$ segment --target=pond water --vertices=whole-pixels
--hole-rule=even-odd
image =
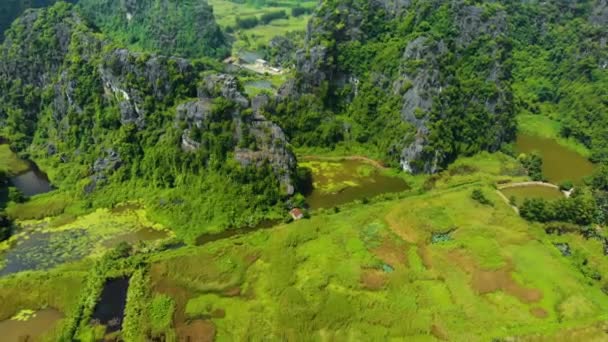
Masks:
[[[28,341],[35,340],[40,336],[51,329],[63,316],[59,311],[49,308],[35,312],[35,316],[25,321],[21,321],[8,319],[0,322],[0,339],[7,342]]]
[[[574,181],[574,183],[581,182],[584,177],[590,175],[593,171],[594,166],[588,159],[578,153],[559,144],[555,140],[526,134],[518,134],[515,147],[518,153],[529,153],[536,151],[542,156],[543,162],[542,172],[549,182],[557,184],[566,180]]]
[[[346,160],[337,162],[313,161],[302,163],[302,165],[313,169],[313,191],[305,198],[311,209],[326,208],[330,208],[357,200],[367,199],[386,193],[392,193],[401,192],[410,189],[409,185],[402,179],[384,174],[378,169],[364,161],[356,160]]]
[[[555,199],[563,198],[564,194],[557,189],[549,187],[536,185],[532,185],[528,186],[520,187],[515,187],[503,189],[501,191],[506,197],[510,199],[513,195],[516,200],[516,205],[521,205],[525,199],[538,198],[550,200]]]
[[[16,154],[9,152],[15,162],[24,163],[29,166],[27,170],[18,174],[10,179],[13,186],[19,189],[25,196],[32,196],[54,190],[48,179],[47,175],[39,169],[35,163],[25,160],[20,160]],[[8,143],[7,141],[0,138],[0,145]]]
[[[251,87],[255,88],[271,90],[273,89],[272,84],[270,81],[264,80],[258,80],[254,81],[247,82],[243,85],[247,88],[247,87]]]
[[[31,169],[26,172],[11,178],[12,184],[22,192],[26,196],[33,196],[39,194],[45,193],[53,190],[53,188],[49,181],[47,176],[42,172],[32,163]]]
[[[169,236],[167,231],[158,230],[146,227],[136,231],[130,232],[124,234],[118,235],[107,240],[103,242],[104,247],[109,247],[109,248],[117,246],[120,242],[126,242],[130,244],[135,244],[140,241],[147,241],[158,240],[166,238]]]
[[[124,312],[126,305],[127,292],[129,285],[129,280],[126,276],[122,278],[110,279],[105,284],[99,301],[96,306],[92,316],[92,321],[106,326],[106,333],[111,333],[121,330],[124,316]]]
[[[83,229],[76,229],[74,230],[64,231],[52,233],[44,232],[33,232],[26,235],[15,242],[13,246],[4,253],[4,267],[0,269],[0,276],[2,276],[28,270],[39,270],[48,269],[63,263],[77,260],[82,258],[89,254],[93,244],[87,232]]]
[[[0,254],[0,258],[4,259],[3,265],[0,266],[0,276],[16,273],[28,270],[45,270],[69,262],[76,261],[88,256],[98,245],[99,241],[92,238],[85,229],[75,229],[53,232],[45,232],[37,231],[35,226],[33,231],[26,233],[15,241],[8,250]],[[168,238],[168,232],[156,230],[149,228],[144,228],[129,232],[111,237],[101,243],[104,248],[112,248],[124,241],[134,245],[139,241],[148,241]]]

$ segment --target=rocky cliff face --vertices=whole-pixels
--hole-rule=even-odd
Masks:
[[[373,95],[384,97],[387,103],[392,95],[400,98],[401,119],[413,128],[406,136],[395,137],[392,146],[402,145],[401,141],[407,141],[400,154],[400,162],[404,169],[413,172],[435,172],[458,155],[476,150],[496,150],[505,142],[514,138],[513,110],[509,109],[511,96],[508,61],[510,57],[509,30],[506,11],[497,6],[467,5],[462,1],[435,1],[417,2],[404,0],[390,1],[354,1],[328,1],[323,3],[309,24],[306,48],[297,53],[297,76],[280,91],[282,98],[298,98],[303,94],[314,93],[325,84],[330,88],[325,103],[337,104],[333,111],[343,110],[356,101],[356,97],[369,97],[365,90],[370,84],[377,89],[380,80],[390,80],[391,87],[382,87],[384,93]],[[470,126],[464,130],[477,130],[478,137],[469,136],[458,137],[459,133],[450,126],[462,113],[453,113],[451,108],[475,108],[475,115],[488,122],[481,128]],[[378,60],[385,67],[364,59],[387,50],[393,57],[395,48],[401,49],[400,58],[394,61]],[[359,58],[349,59],[352,48],[360,49]],[[442,141],[446,133],[455,136],[448,146]],[[486,91],[471,91],[462,87],[474,85]],[[481,61],[479,55],[487,55],[491,61]],[[405,27],[398,27],[405,22],[409,24]],[[358,111],[354,108],[347,111]]]
[[[281,128],[261,115],[263,108],[270,100],[267,96],[261,95],[253,99],[251,106],[249,100],[241,93],[238,82],[235,77],[223,74],[208,75],[203,79],[199,88],[197,100],[184,103],[177,107],[176,119],[177,125],[184,127],[181,137],[182,149],[188,152],[196,152],[206,143],[203,135],[212,129],[213,124],[225,124],[231,128],[229,143],[234,152],[234,158],[244,167],[260,167],[269,164],[279,179],[284,191],[289,195],[294,194],[294,188],[292,176],[295,170],[296,164],[295,156],[288,147],[287,140]],[[220,97],[224,98],[236,104],[220,117],[214,108],[214,99]]]
[[[175,129],[183,130],[181,145],[185,153],[197,151],[201,144],[200,135],[211,135],[216,144],[208,152],[219,158],[230,156],[243,166],[270,166],[288,194],[294,193],[291,181],[296,161],[280,128],[263,117],[259,111],[251,108],[250,101],[241,91],[241,87],[235,77],[216,73],[206,65],[181,58],[131,52],[126,49],[114,49],[98,34],[91,31],[80,17],[65,3],[46,10],[31,11],[21,18],[0,49],[0,110],[1,134],[10,137],[17,148],[35,150],[31,145],[46,145],[44,157],[59,158],[60,163],[84,163],[88,165],[91,182],[86,190],[90,192],[107,180],[110,175],[144,157],[146,149],[160,143],[164,132]],[[227,116],[214,112],[214,102],[221,102],[229,111]],[[199,141],[190,133],[194,128],[198,129]],[[138,137],[146,137],[147,141],[141,141]],[[230,141],[222,140],[228,134]]]

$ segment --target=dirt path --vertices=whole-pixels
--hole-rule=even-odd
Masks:
[[[541,186],[550,188],[559,189],[559,186],[556,185],[551,183],[536,181],[530,181],[528,182],[524,182],[512,183],[500,185],[498,185],[498,189],[500,190],[510,188],[520,187],[535,186]]]
[[[509,199],[499,190],[496,190],[497,194],[503,199],[505,203],[511,207],[518,215],[519,213],[519,209],[515,206],[511,204]]]
[[[388,169],[381,162],[367,157],[358,155],[333,157],[327,156],[306,155],[299,158],[302,160],[321,160],[332,161],[351,160],[355,160],[364,161],[371,164],[380,169]]]

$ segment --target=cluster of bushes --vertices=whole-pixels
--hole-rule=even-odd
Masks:
[[[291,10],[291,14],[293,17],[297,17],[308,14],[312,13],[313,10],[310,8],[303,7],[297,6],[298,7],[293,7]]]
[[[520,215],[524,218],[530,221],[543,222],[558,221],[569,222],[582,225],[587,225],[597,221],[597,208],[595,200],[592,194],[589,190],[578,190],[569,198],[564,198],[552,201],[538,198],[526,199],[520,207]]]
[[[287,19],[288,17],[287,13],[283,10],[274,11],[266,13],[264,13],[258,20],[258,16],[250,16],[244,17],[236,16],[236,27],[240,29],[248,29],[252,28],[261,24],[266,25],[275,20],[282,19]]]
[[[483,192],[479,189],[474,189],[471,194],[471,198],[475,201],[483,205],[492,206],[494,205],[492,201],[487,198]]]
[[[526,171],[528,175],[532,180],[537,181],[543,181],[542,167],[543,165],[542,157],[536,153],[531,153],[529,154],[523,154],[519,155],[518,159]]]

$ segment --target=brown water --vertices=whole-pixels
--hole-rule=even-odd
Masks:
[[[0,322],[0,340],[7,342],[28,341],[35,340],[46,332],[50,331],[59,320],[63,318],[63,315],[58,311],[50,308],[36,312],[36,316],[26,321],[6,320]]]
[[[145,227],[136,231],[130,232],[123,234],[118,235],[109,239],[103,243],[104,246],[110,248],[117,246],[120,242],[126,242],[130,244],[135,244],[140,241],[147,241],[158,240],[166,238],[170,235],[165,231],[152,229],[152,228]]]
[[[563,193],[557,189],[548,187],[535,185],[530,186],[507,188],[500,191],[509,199],[514,196],[516,200],[516,205],[521,205],[525,199],[538,198],[550,200],[562,198],[565,197]]]
[[[312,191],[306,198],[306,200],[311,209],[326,208],[330,208],[357,200],[368,199],[386,193],[392,193],[401,192],[410,189],[409,185],[402,179],[395,177],[388,176],[366,162],[358,160],[345,160],[337,162],[317,161],[312,161],[313,169],[313,179],[314,187]]]
[[[542,171],[545,178],[551,183],[558,184],[566,180],[569,180],[575,183],[580,183],[584,177],[590,175],[593,171],[594,166],[588,159],[578,153],[559,144],[555,140],[521,133],[517,135],[516,146],[517,153],[529,153],[535,151],[541,155],[543,160],[543,167]]]

